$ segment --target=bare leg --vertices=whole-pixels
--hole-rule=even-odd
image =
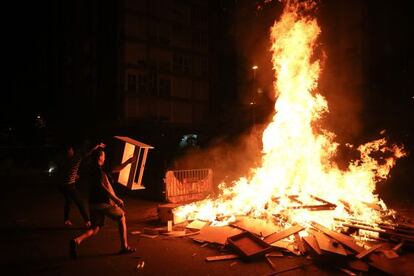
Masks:
[[[99,232],[100,228],[101,227],[97,226],[93,229],[89,229],[84,233],[73,240],[78,244],[78,245],[86,239],[97,234]]]
[[[76,238],[72,240],[70,240],[70,248],[69,246],[70,252],[70,256],[72,259],[76,259],[78,256],[78,247],[81,242],[90,237],[97,234],[100,228],[98,226],[93,229],[89,229],[84,233]]]
[[[127,232],[126,219],[124,214],[118,223],[118,227],[120,238],[121,245],[121,249],[124,249],[128,247],[127,236]]]
[[[135,248],[129,247],[127,240],[127,231],[125,215],[123,215],[121,219],[118,222],[118,226],[121,244],[121,249],[119,252],[119,254],[127,254],[135,252],[136,250]]]

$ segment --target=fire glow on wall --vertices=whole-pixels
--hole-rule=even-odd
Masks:
[[[144,172],[145,166],[146,161],[149,149],[153,149],[154,147],[143,143],[128,137],[120,136],[115,136],[115,138],[120,140],[124,142],[124,146],[122,158],[122,163],[123,163],[134,155],[137,156],[136,160],[129,164],[124,167],[120,172],[118,178],[118,183],[125,186],[131,190],[146,189],[142,184],[142,180]]]

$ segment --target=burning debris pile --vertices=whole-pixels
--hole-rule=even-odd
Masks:
[[[344,268],[362,271],[367,270],[367,263],[356,261],[366,258],[369,264],[381,270],[385,270],[374,251],[381,251],[386,258],[395,258],[402,243],[414,243],[414,225],[394,221],[397,213],[388,209],[383,201],[374,193],[377,182],[387,178],[397,159],[405,155],[402,147],[388,144],[384,137],[356,147],[348,145],[358,150],[360,158],[350,162],[346,170],[341,169],[333,160],[338,147],[333,133],[321,128],[319,121],[328,110],[328,102],[316,91],[321,67],[320,61],[316,57],[317,40],[321,31],[316,19],[309,15],[315,7],[315,2],[287,1],[282,16],[271,28],[272,59],[275,76],[274,88],[276,93],[275,114],[263,134],[263,153],[260,167],[252,169],[248,177],[242,177],[231,186],[221,184],[221,195],[215,199],[208,199],[176,208],[174,214],[176,220],[208,222],[193,239],[228,245],[240,256],[247,258],[262,256],[277,248],[299,255],[311,252],[316,257],[327,253],[344,256]]]

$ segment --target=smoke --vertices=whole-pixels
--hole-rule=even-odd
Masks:
[[[251,129],[247,132],[236,137],[223,137],[217,138],[210,142],[209,146],[205,148],[189,148],[184,155],[174,161],[173,165],[174,169],[189,169],[212,168],[214,181],[216,185],[222,182],[229,184],[247,174],[251,169],[260,165],[262,144],[261,141],[263,127],[259,126]]]

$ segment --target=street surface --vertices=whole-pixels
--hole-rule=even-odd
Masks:
[[[0,231],[1,254],[0,263],[2,275],[163,275],[267,275],[273,271],[265,261],[257,261],[248,263],[237,260],[230,260],[214,262],[205,262],[206,257],[220,254],[217,247],[203,246],[187,237],[179,238],[160,236],[153,238],[146,238],[131,234],[131,231],[142,231],[144,227],[157,226],[157,205],[163,203],[141,199],[137,193],[131,194],[120,192],[125,202],[130,246],[137,248],[137,252],[127,255],[116,255],[119,248],[119,242],[116,223],[107,219],[105,225],[98,235],[81,244],[78,260],[70,260],[69,255],[69,240],[83,231],[83,224],[77,209],[73,208],[71,214],[73,227],[63,226],[63,198],[56,189],[53,178],[44,173],[27,171],[13,173],[3,177],[4,184],[0,202],[3,213]],[[345,275],[336,268],[309,266],[283,273],[283,275]],[[410,251],[396,260],[395,265],[401,267],[401,275],[414,275],[414,251]],[[411,214],[414,209],[413,201],[400,201],[400,210],[406,214]],[[284,266],[300,257],[274,258],[277,267]]]

